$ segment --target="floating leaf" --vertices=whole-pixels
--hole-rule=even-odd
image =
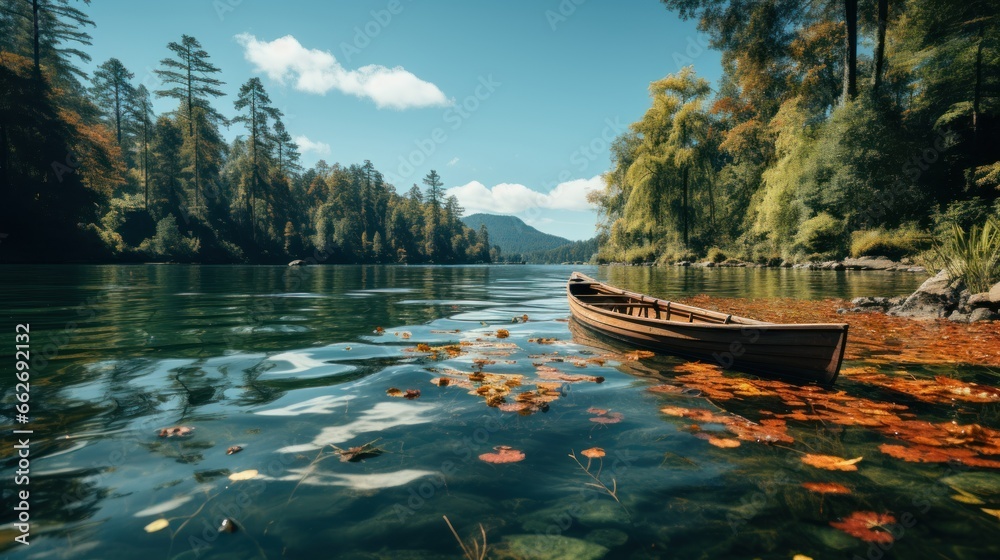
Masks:
[[[608,410],[594,407],[591,407],[586,410],[587,413],[598,415],[603,415],[607,414]]]
[[[847,487],[840,484],[827,482],[806,482],[801,485],[806,489],[812,492],[822,494],[850,494],[851,490]]]
[[[384,327],[379,326],[378,325],[372,333],[379,336],[384,335],[385,331]]]
[[[525,454],[508,446],[494,446],[495,453],[487,453],[479,455],[479,459],[488,463],[499,464],[517,462],[524,460]]]
[[[401,397],[404,395],[403,391],[397,388],[393,387],[390,388],[386,390],[386,394],[391,397]]]
[[[414,389],[407,389],[402,396],[408,400],[412,400],[420,397],[421,393],[420,390]]]
[[[741,445],[740,441],[736,439],[726,438],[722,438],[711,436],[707,438],[708,443],[716,447],[723,448],[733,448],[738,447]]]
[[[655,356],[655,353],[650,351],[644,350],[637,350],[632,352],[626,353],[624,356],[625,360],[630,362],[653,357]]]
[[[236,473],[230,474],[228,478],[232,481],[242,481],[249,480],[255,478],[259,474],[257,470],[253,469],[242,471]]]
[[[419,352],[431,352],[432,350],[430,346],[428,344],[424,343],[419,343],[416,347],[416,351]]]
[[[169,526],[169,520],[160,518],[148,524],[144,528],[145,532],[150,533],[156,532],[161,530]]]
[[[984,504],[983,500],[972,494],[959,490],[959,493],[951,496],[953,500],[963,503],[973,505],[980,505]]]
[[[889,544],[895,539],[886,527],[896,522],[895,517],[890,514],[880,514],[873,512],[854,512],[842,521],[829,523],[830,525],[850,535],[867,542]]]
[[[612,412],[602,415],[590,418],[590,421],[600,424],[615,424],[621,422],[624,418],[623,414],[616,412]]]
[[[178,426],[165,428],[159,431],[159,437],[185,437],[191,435],[194,430],[194,427]]]
[[[859,457],[852,459],[845,459],[838,457],[826,455],[810,454],[805,454],[801,459],[803,463],[820,469],[840,471],[857,471],[856,464],[861,461],[864,457]]]
[[[241,446],[237,445],[228,448],[226,453],[228,454],[226,455],[232,455],[240,452],[244,449]]]
[[[982,511],[990,515],[995,517],[1000,518],[1000,509],[993,509],[981,508]]]
[[[509,330],[505,329],[498,329],[496,332],[496,337],[501,339],[505,338],[509,338],[510,334]]]
[[[603,448],[597,447],[594,447],[581,451],[581,455],[593,459],[604,457],[606,454]]]

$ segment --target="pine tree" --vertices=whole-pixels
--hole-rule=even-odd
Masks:
[[[91,92],[96,103],[110,119],[114,130],[118,145],[122,147],[123,131],[128,129],[129,109],[134,102],[136,90],[131,83],[134,74],[126,69],[119,59],[113,57],[99,66],[93,75]]]

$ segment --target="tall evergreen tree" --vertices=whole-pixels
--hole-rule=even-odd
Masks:
[[[271,101],[259,78],[250,79],[241,86],[237,99],[234,104],[235,110],[244,112],[232,120],[247,126],[252,178],[250,182],[250,191],[247,200],[252,240],[257,238],[256,208],[260,187],[265,177],[265,170],[270,153],[269,119],[280,119],[280,111],[271,106]]]
[[[194,135],[194,122],[193,117],[195,107],[202,107],[213,120],[224,120],[218,112],[211,108],[210,98],[224,96],[220,88],[224,82],[212,76],[222,71],[209,61],[209,55],[195,38],[187,35],[182,35],[181,42],[170,42],[166,47],[174,53],[175,58],[165,58],[160,61],[161,68],[154,71],[164,85],[173,86],[154,92],[159,97],[166,97],[178,100],[182,107],[182,113],[188,121],[188,134]]]
[[[98,66],[93,75],[91,92],[96,104],[109,118],[113,127],[118,144],[122,147],[123,131],[128,128],[129,109],[137,92],[131,82],[135,75],[126,69],[119,59],[112,58]]]

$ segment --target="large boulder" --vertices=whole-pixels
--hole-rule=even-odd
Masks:
[[[888,315],[921,319],[933,319],[946,317],[959,306],[960,293],[963,287],[961,280],[952,280],[944,270],[926,281],[900,305],[889,310]]]
[[[996,283],[988,292],[990,301],[995,304],[1000,304],[1000,282]]]

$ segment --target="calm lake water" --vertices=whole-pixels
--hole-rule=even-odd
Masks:
[[[955,474],[947,466],[903,463],[873,451],[883,437],[869,432],[805,424],[791,427],[797,443],[719,449],[681,429],[688,421],[659,412],[666,405],[712,407],[699,394],[656,394],[646,389],[657,383],[636,373],[660,372],[667,380],[678,360],[661,356],[636,365],[590,359],[607,351],[571,334],[564,285],[572,268],[555,266],[458,267],[10,266],[0,268],[0,303],[11,348],[16,323],[30,323],[32,347],[30,481],[31,546],[15,545],[13,424],[13,355],[4,354],[2,553],[18,559],[67,558],[457,558],[462,552],[441,516],[447,515],[467,544],[485,528],[492,558],[793,558],[1000,558],[1000,521],[939,491],[918,509],[912,496]],[[909,293],[924,279],[918,275],[794,270],[575,267],[588,274],[640,291],[671,298],[702,293],[735,297],[811,299]],[[537,361],[566,373],[604,377],[604,383],[566,383],[547,411],[528,415],[501,412],[461,387],[437,387],[429,381],[449,370],[472,372],[477,358],[489,360],[485,372],[534,374]],[[833,528],[828,522],[857,510],[914,512],[917,521],[885,552]],[[856,474],[804,470],[796,452],[837,449],[842,457],[866,456]],[[983,507],[1000,508],[998,480],[991,472],[970,477],[968,491],[985,499]],[[617,493],[618,503],[567,454],[598,446],[607,452],[590,470]],[[813,480],[850,481],[854,494],[823,497],[803,491],[799,483]],[[358,462],[342,462],[331,445],[344,449],[372,442],[385,452]],[[525,452],[522,462],[492,465],[477,458],[503,444]],[[412,352],[417,343],[439,346],[464,342],[464,353],[454,356]],[[159,430],[173,425],[195,428],[188,437],[159,438]],[[754,406],[726,403],[728,413],[760,417]],[[390,387],[422,391],[414,400],[386,396]],[[621,422],[599,423],[590,408],[607,410]],[[215,531],[226,516],[240,528],[232,534]],[[143,529],[161,518],[170,525],[154,533]],[[251,480],[231,481],[230,474],[257,471]],[[494,338],[497,328],[509,329],[509,339]],[[947,420],[952,410],[929,412]]]

